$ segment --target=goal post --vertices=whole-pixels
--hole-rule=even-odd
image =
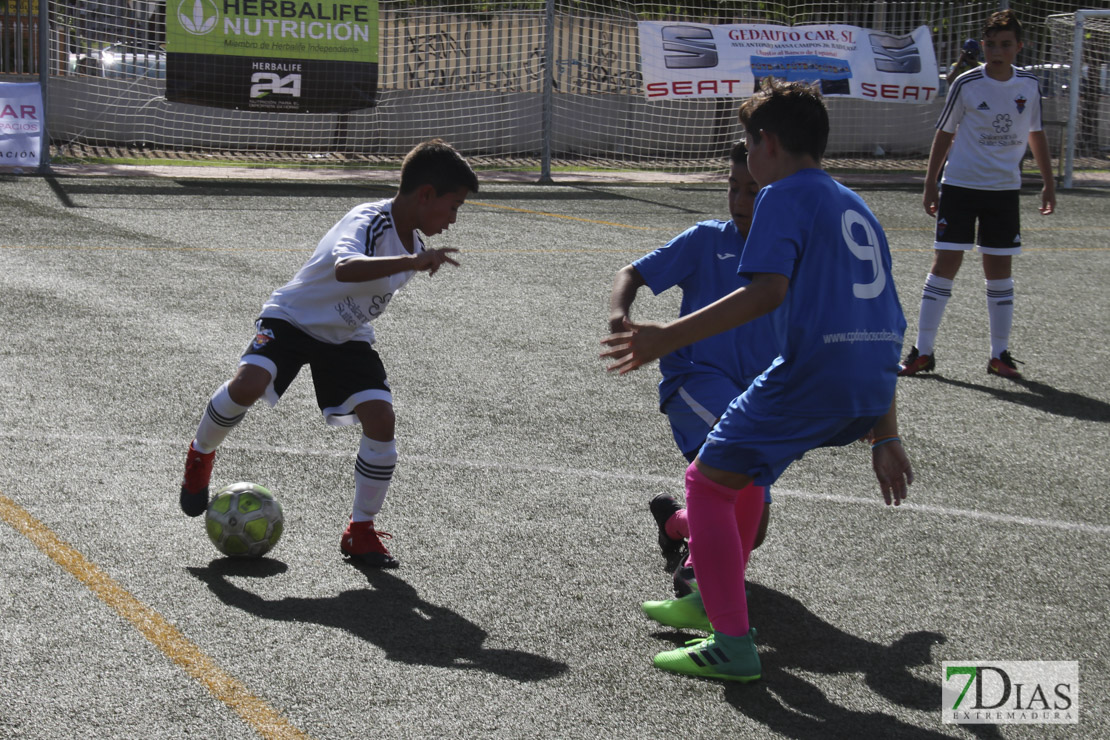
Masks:
[[[1080,125],[1080,98],[1085,86],[1095,85],[1095,90],[1086,89],[1087,97],[1100,97],[1107,82],[1096,61],[1088,62],[1084,55],[1088,18],[1096,22],[1101,21],[1095,34],[1101,35],[1104,46],[1110,34],[1110,10],[1081,9],[1070,15],[1074,28],[1071,47],[1067,129],[1067,142],[1065,158],[1065,168],[1062,185],[1065,190],[1073,187],[1076,146]]]

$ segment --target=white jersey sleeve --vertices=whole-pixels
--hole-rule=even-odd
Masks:
[[[942,177],[942,183],[980,190],[1011,190],[1021,188],[1021,162],[1026,150],[1030,132],[1042,130],[1041,96],[1037,79],[1033,74],[1015,68],[1010,80],[1002,82],[990,78],[982,66],[957,77],[949,92],[936,129],[955,134]]]
[[[286,320],[318,340],[335,344],[351,341],[375,342],[375,334],[371,322],[383,312],[396,292],[412,278],[414,272],[408,271],[365,282],[340,282],[334,277],[337,262],[352,256],[392,257],[410,254],[395,231],[391,212],[392,200],[360,204],[348,212],[321,240],[312,256],[288,283],[274,291],[262,307],[261,317]],[[416,231],[412,236],[415,252],[423,251],[424,245]]]

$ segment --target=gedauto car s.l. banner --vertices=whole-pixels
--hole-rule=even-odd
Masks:
[[[174,102],[253,111],[308,113],[345,112],[374,106],[378,73],[378,0],[169,0],[167,8],[167,99]]]
[[[701,97],[748,97],[758,90],[763,79],[771,77],[789,81],[805,81],[818,86],[825,97],[848,97],[879,102],[924,104],[936,99],[940,92],[938,69],[929,27],[922,26],[910,33],[897,35],[853,26],[837,25],[786,26],[743,24],[712,25],[692,23],[640,21],[639,28],[644,94],[649,101]]]

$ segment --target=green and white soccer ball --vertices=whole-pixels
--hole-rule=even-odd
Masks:
[[[225,487],[216,492],[209,503],[205,518],[206,531],[216,548],[226,555],[233,556],[256,557],[263,555],[276,545],[283,531],[283,511],[281,505],[268,489],[255,483],[239,482]]]

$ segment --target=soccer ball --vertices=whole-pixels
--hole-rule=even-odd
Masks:
[[[248,482],[240,482],[225,487],[216,492],[208,505],[205,524],[207,533],[216,548],[226,555],[235,556],[257,557],[263,555],[276,545],[283,531],[283,511],[281,505],[268,489],[260,485]]]

